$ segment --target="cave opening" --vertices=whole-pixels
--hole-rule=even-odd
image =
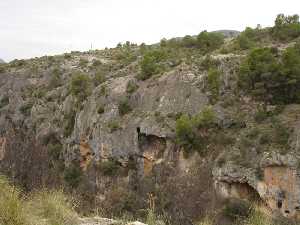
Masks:
[[[281,209],[282,207],[282,202],[283,201],[279,200],[278,199],[277,204],[278,209]]]

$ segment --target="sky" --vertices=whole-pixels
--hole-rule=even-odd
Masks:
[[[139,44],[144,42],[148,44],[159,42],[163,38],[181,37],[188,34],[194,35],[204,30],[210,31],[224,29],[243,30],[246,26],[255,27],[258,23],[264,27],[273,25],[276,15],[280,13],[289,14],[300,14],[300,0],[197,0],[0,0],[0,57],[6,61],[18,59],[37,57],[45,55],[54,55],[77,50],[84,51],[91,49],[101,49],[107,47],[114,47],[120,42],[130,41]]]

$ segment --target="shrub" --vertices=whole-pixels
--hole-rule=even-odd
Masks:
[[[99,166],[99,170],[104,174],[102,175],[109,176],[113,176],[117,175],[120,168],[120,166],[117,161],[113,160],[109,160],[107,161],[101,162]]]
[[[181,42],[181,45],[184,47],[189,48],[196,47],[197,45],[197,38],[193,37],[189,35],[185,35],[187,36],[184,36]]]
[[[294,47],[290,47],[284,52],[281,60],[277,58],[276,53],[270,48],[260,48],[252,50],[247,57],[247,58],[242,64],[240,68],[239,79],[239,86],[258,99],[275,104],[288,104],[300,102],[300,96],[298,91],[300,87],[300,49],[297,45]]]
[[[224,43],[224,36],[220,33],[216,32],[212,32],[202,31],[197,37],[197,45],[199,49],[205,53],[207,53],[217,49]]]
[[[64,179],[68,185],[72,188],[76,188],[80,184],[82,177],[82,172],[79,166],[77,165],[71,165],[71,166],[65,169],[64,174]]]
[[[218,61],[214,59],[209,55],[207,55],[203,60],[201,63],[201,65],[202,69],[207,70],[209,70],[211,68],[215,68],[219,65],[219,61]]]
[[[216,125],[216,117],[214,112],[211,107],[205,107],[199,114],[194,117],[195,122],[194,120],[196,126],[199,128],[208,128],[212,127]]]
[[[72,54],[68,53],[65,53],[64,56],[65,59],[71,59],[72,58]]]
[[[72,77],[71,84],[71,92],[74,96],[80,100],[85,100],[91,93],[91,82],[89,76],[81,73],[77,73]]]
[[[300,36],[300,26],[299,17],[298,15],[286,16],[283,14],[279,14],[276,18],[275,22],[275,26],[272,29],[272,33],[277,39],[283,41],[287,41],[296,38]]]
[[[199,114],[192,117],[186,116],[188,115],[183,115],[178,119],[176,121],[176,139],[177,143],[183,147],[186,152],[187,153],[193,150],[197,150],[201,152],[201,151],[205,145],[208,141],[208,137],[204,136],[206,135],[201,135],[201,132],[199,132],[199,129],[208,129],[214,127],[216,123],[215,120],[215,115],[211,108],[207,108],[203,109]]]
[[[93,68],[94,67],[97,67],[103,64],[102,63],[100,60],[94,59],[92,63]]]
[[[52,72],[51,77],[49,83],[49,87],[50,89],[58,87],[62,85],[62,77],[61,79],[62,74],[61,71],[57,68],[55,68]]]
[[[269,144],[271,140],[271,137],[269,133],[263,133],[260,138],[259,141],[260,144],[264,145],[265,144]]]
[[[176,121],[176,139],[179,145],[183,146],[186,150],[190,150],[195,148],[199,145],[198,140],[196,136],[195,128],[193,124],[192,125],[192,120],[187,115],[183,115],[177,120]]]
[[[8,105],[9,103],[9,97],[7,96],[3,96],[0,101],[0,109]]]
[[[121,100],[118,105],[119,114],[122,116],[132,111],[132,109],[127,98],[126,98],[122,100]]]
[[[57,160],[59,159],[61,153],[63,148],[62,144],[58,143],[51,143],[47,146],[48,150],[48,154],[52,159]]]
[[[208,85],[209,89],[212,94],[213,98],[216,99],[218,98],[220,86],[221,81],[220,80],[221,73],[216,69],[210,69],[208,72],[208,79],[207,77]]]
[[[233,199],[226,204],[223,210],[224,215],[228,216],[230,218],[235,220],[238,219],[243,219],[248,218],[251,212],[251,208],[250,204],[245,201],[236,199]]]
[[[19,109],[21,113],[25,116],[29,116],[31,112],[32,106],[33,108],[33,104],[32,102],[28,102],[26,103],[19,108],[21,109]]]
[[[106,78],[103,72],[104,71],[98,70],[95,75],[94,80],[95,86],[97,86],[105,82],[106,80]]]
[[[119,123],[120,122],[116,120],[113,120],[109,121],[107,125],[111,133],[121,128]]]
[[[288,143],[289,138],[290,136],[290,132],[288,128],[278,121],[274,121],[273,123],[275,130],[275,135],[274,139],[275,143],[276,143],[285,147]]]
[[[146,52],[139,64],[141,69],[141,74],[139,74],[138,78],[142,80],[145,80],[149,78],[153,75],[159,73],[163,71],[163,65],[160,63],[166,58],[166,54],[161,50],[150,50]]]
[[[133,93],[138,89],[138,85],[132,80],[130,80],[127,84],[126,91],[128,94],[132,94]]]
[[[88,60],[83,58],[80,58],[79,62],[79,66],[83,68],[87,66],[88,62]]]
[[[0,64],[0,74],[6,72],[6,67],[5,66]]]
[[[237,44],[239,49],[244,50],[249,49],[255,46],[257,40],[257,36],[259,31],[258,29],[253,29],[249,27],[247,27],[236,39]]]
[[[46,225],[75,225],[79,224],[78,217],[74,210],[74,202],[73,202],[67,198],[63,191],[53,191],[44,190],[36,192],[32,195],[29,204],[30,209],[36,217],[46,219]]]
[[[107,89],[106,85],[102,85],[104,86],[101,86],[100,93],[98,93],[102,96],[106,96],[107,94]]]
[[[269,117],[270,117],[270,113],[263,109],[260,109],[255,113],[254,118],[257,123],[260,123],[264,121]]]
[[[64,136],[67,137],[71,135],[73,131],[74,127],[76,114],[75,109],[74,111],[70,111],[72,112],[68,115],[65,115],[64,118],[64,123],[65,121],[64,128]]]
[[[103,106],[102,104],[98,106],[97,111],[98,114],[101,114],[105,112],[104,105]]]

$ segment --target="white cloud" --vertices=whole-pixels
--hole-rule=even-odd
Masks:
[[[275,17],[278,13],[295,14],[300,7],[300,2],[296,0],[276,1],[278,0],[268,1],[254,0],[250,1],[232,0],[223,1],[218,0],[128,0],[32,0],[0,0],[0,57],[9,60],[16,58],[24,58],[61,53],[72,50],[87,50],[92,42],[96,48],[112,47],[118,43],[128,40],[139,43],[143,42],[154,43],[165,37],[169,38],[189,34],[196,34],[203,30],[232,29],[241,30],[248,26],[255,26],[259,24],[266,26],[271,26]]]

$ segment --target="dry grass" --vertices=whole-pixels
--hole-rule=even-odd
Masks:
[[[3,225],[28,225],[32,224],[30,221],[30,217],[27,215],[24,200],[21,196],[21,191],[17,188],[11,185],[10,184],[6,178],[2,176],[0,176],[0,224]]]
[[[43,190],[35,193],[26,198],[21,192],[20,189],[10,184],[8,180],[4,177],[0,175],[0,225],[75,225],[79,224],[78,217],[73,208],[74,204],[66,197],[62,191],[53,191]]]
[[[78,224],[78,217],[73,209],[74,203],[68,199],[62,191],[53,191],[43,190],[33,194],[30,199],[28,206],[36,217],[43,218],[47,220],[47,225],[74,225]]]

